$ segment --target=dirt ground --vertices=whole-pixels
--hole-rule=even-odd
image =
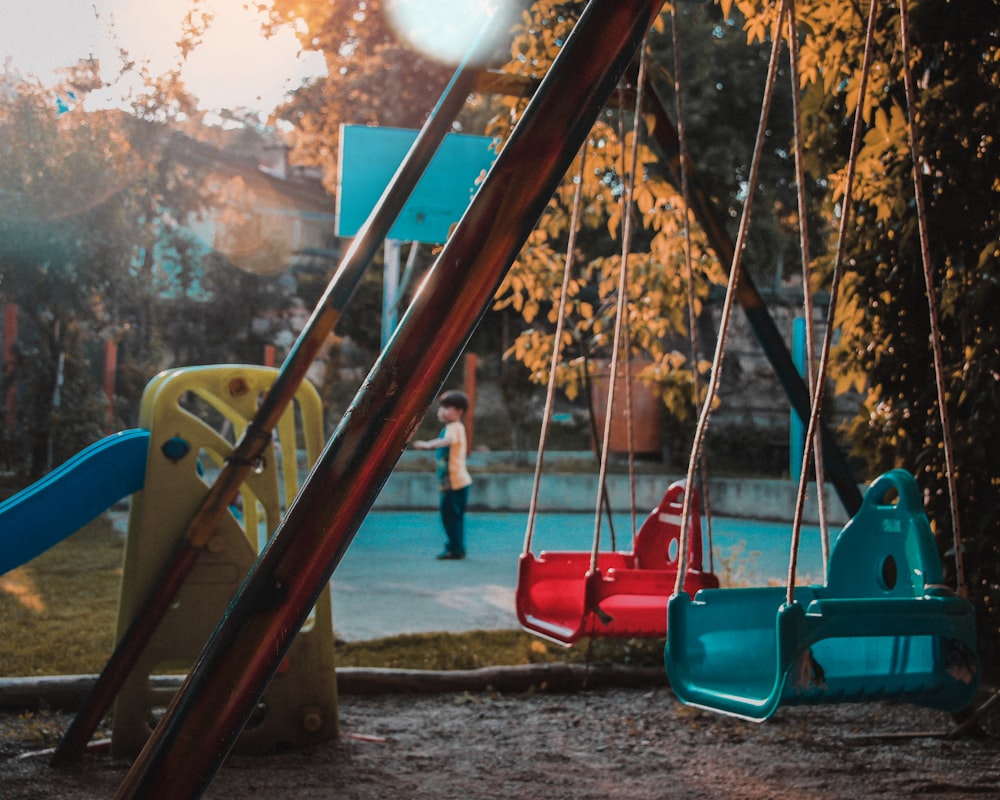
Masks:
[[[865,798],[933,797],[937,800],[1000,798],[1000,738],[990,716],[979,734],[950,740],[941,736],[955,727],[951,715],[905,706],[874,704],[781,709],[770,721],[759,725],[681,706],[666,687],[502,696],[494,693],[410,694],[341,697],[341,738],[326,745],[270,757],[229,757],[203,797],[231,800],[266,798],[381,800],[528,798],[563,800],[668,798],[675,800],[726,798],[733,800],[858,800]],[[83,765],[69,772],[56,772],[39,751],[45,744],[40,724],[59,730],[69,717],[0,714],[0,798],[11,800],[112,798],[129,765],[106,755],[89,755]]]

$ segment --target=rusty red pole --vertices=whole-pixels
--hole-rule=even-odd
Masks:
[[[343,555],[408,441],[485,311],[501,281],[660,9],[661,0],[591,0],[453,235],[438,258],[432,272],[342,420],[305,485],[245,581],[196,664],[119,789],[116,798],[192,798],[201,796],[230,750],[299,629]]]
[[[14,355],[18,332],[18,307],[11,303],[3,304],[3,359],[2,366],[4,376],[14,369]],[[5,404],[6,431],[8,435],[12,435],[16,427],[16,388],[12,385],[6,393]]]

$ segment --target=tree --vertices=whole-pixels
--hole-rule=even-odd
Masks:
[[[423,57],[399,39],[387,21],[382,0],[352,0],[335,3],[302,3],[295,0],[273,0],[272,4],[261,9],[268,12],[272,25],[295,24],[305,49],[323,52],[327,67],[327,76],[297,90],[289,103],[275,112],[277,116],[293,123],[298,131],[293,157],[299,163],[323,167],[327,187],[332,191],[336,187],[340,124],[352,124],[420,128],[453,73],[455,67]]]
[[[17,441],[7,445],[24,454],[31,476],[35,478],[102,435],[107,407],[90,357],[101,352],[94,344],[110,339],[120,343],[120,384],[128,401],[120,416],[129,425],[146,381],[163,366],[162,353],[183,348],[195,362],[231,360],[239,351],[239,337],[232,343],[233,324],[242,319],[246,330],[253,310],[266,303],[274,288],[208,257],[210,250],[193,237],[188,223],[204,211],[212,197],[205,187],[206,168],[179,153],[173,119],[197,117],[190,99],[170,76],[151,83],[148,94],[136,97],[132,115],[118,110],[90,112],[84,109],[87,90],[101,84],[96,64],[87,62],[69,71],[63,85],[48,89],[11,73],[0,74],[0,130],[0,296],[20,309],[19,352],[14,372],[4,376],[5,386],[19,386]],[[60,99],[71,92],[75,99],[72,108]]]
[[[510,353],[526,364],[539,383],[546,379],[553,346],[552,337],[576,180],[582,180],[584,203],[567,306],[569,318],[564,344],[565,359],[558,372],[559,383],[571,398],[580,391],[583,364],[594,358],[608,358],[621,260],[621,203],[631,167],[625,163],[635,135],[631,111],[622,105],[606,111],[595,125],[588,144],[584,169],[576,162],[507,279],[497,305],[520,310],[528,326]],[[629,353],[652,362],[641,374],[656,384],[673,419],[691,419],[695,403],[691,355],[687,339],[689,323],[682,197],[660,154],[649,143],[649,131],[640,126],[641,143],[631,213],[635,220],[629,252],[628,307]],[[681,6],[678,13],[684,47],[681,56],[686,94],[688,145],[704,185],[729,223],[733,239],[744,198],[770,47],[747,48],[734,24],[713,8]],[[789,172],[791,115],[779,110],[771,114],[760,176],[754,226],[744,256],[743,267],[770,283],[798,265],[792,249],[794,190],[785,175]],[[583,4],[536,2],[514,41],[506,70],[530,79],[544,74],[571,29]],[[694,317],[698,316],[711,283],[724,282],[724,271],[696,225],[691,236],[694,289]],[[647,71],[674,75],[674,55],[666,13],[647,39]],[[510,97],[504,102],[510,113],[498,118],[491,132],[504,137],[527,101]],[[778,90],[777,109],[789,90]]]
[[[108,114],[60,113],[55,93],[6,73],[0,88],[5,100],[0,120],[4,132],[0,165],[0,294],[21,309],[21,340],[15,377],[23,378],[18,429],[31,456],[32,473],[36,476],[95,438],[100,429],[93,415],[97,386],[86,378],[88,371],[82,347],[83,335],[100,336],[107,321],[104,297],[121,289],[119,267],[129,255],[126,240],[116,235],[127,222],[128,182],[139,163],[129,144]],[[69,377],[78,391],[55,412],[57,381]]]
[[[865,20],[862,8],[848,0],[826,0],[801,9],[804,127],[811,173],[829,186],[825,207],[831,220],[848,213],[841,306],[836,323],[841,335],[831,369],[840,389],[855,388],[863,399],[848,432],[858,454],[867,460],[870,476],[895,466],[913,471],[924,491],[925,503],[942,551],[951,548],[953,528],[948,506],[947,477],[929,334],[930,326],[913,189],[898,2],[879,4],[869,91],[859,98]],[[1000,6],[993,0],[969,0],[958,15],[947,1],[925,0],[912,4],[909,65],[918,82],[915,109],[934,289],[938,298],[943,342],[943,374],[952,438],[968,584],[979,614],[985,658],[996,670],[1000,624],[1000,525],[995,512],[1000,494],[1000,464],[985,433],[1000,425],[1000,330],[995,311],[1000,301],[1000,146],[992,132],[1000,126],[998,37],[1000,33]],[[859,101],[864,103],[864,141],[858,154],[853,206],[845,211],[842,202],[852,120]],[[747,16],[748,38],[761,38],[773,20],[774,6],[749,1],[737,3]],[[831,273],[831,255],[818,260],[820,276]]]

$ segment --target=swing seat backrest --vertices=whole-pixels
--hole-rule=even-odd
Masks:
[[[647,517],[636,535],[634,550],[636,567],[640,569],[676,570],[680,544],[685,481],[676,481],[669,486],[660,502]],[[699,511],[699,497],[695,488],[692,496],[689,516],[688,559],[688,568],[699,572],[702,568],[702,529]]]
[[[866,493],[859,511],[840,532],[831,549],[825,596],[839,598],[899,598],[924,596],[926,585],[942,584],[941,562],[915,480],[907,471],[896,469],[884,474],[874,481]]]

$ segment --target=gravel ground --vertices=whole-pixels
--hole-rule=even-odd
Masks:
[[[229,757],[205,793],[206,798],[247,800],[269,798],[382,800],[528,798],[563,800],[639,798],[762,800],[861,800],[928,796],[940,800],[1000,797],[1000,738],[992,716],[976,734],[948,740],[943,735],[955,727],[950,715],[907,706],[876,704],[781,709],[771,720],[761,725],[680,706],[667,687],[505,695],[493,693],[401,694],[341,697],[341,737],[327,745],[266,757]],[[129,765],[106,755],[89,754],[83,765],[65,773],[53,770],[40,750],[55,743],[70,718],[61,714],[0,714],[0,797],[11,800],[51,798],[78,800],[113,797]]]

